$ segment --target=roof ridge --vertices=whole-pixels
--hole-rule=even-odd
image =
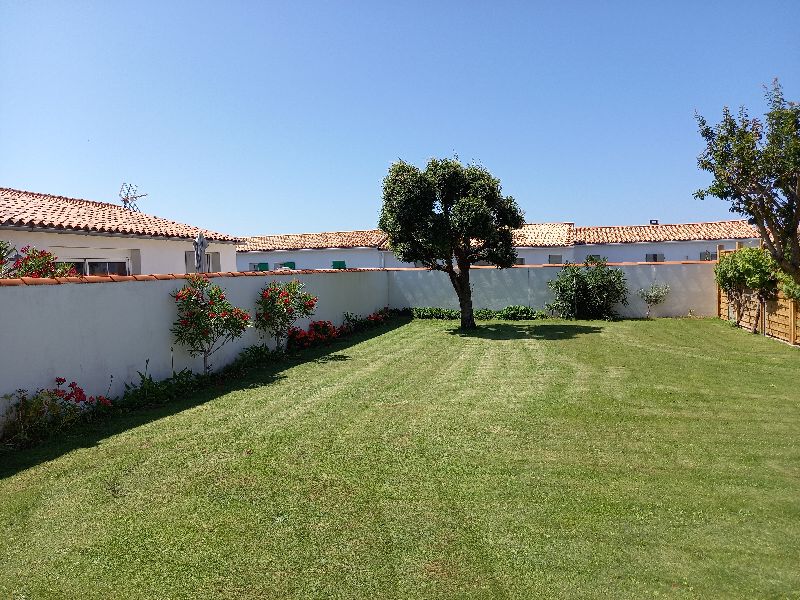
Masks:
[[[659,227],[697,225],[708,225],[728,223],[746,223],[748,219],[730,219],[728,220],[708,221],[677,223],[642,224],[620,225],[598,225],[576,226],[575,229],[602,229],[619,228],[642,227]]]
[[[0,192],[8,192],[48,198],[61,201],[88,203],[96,205],[113,207],[135,212],[122,205],[109,202],[98,201],[86,199],[39,192],[35,192],[27,190],[23,190],[14,188],[0,187]]]
[[[289,236],[312,235],[329,235],[351,233],[361,233],[372,232],[386,234],[378,228],[373,228],[371,229],[363,229],[347,230],[333,231],[313,232],[291,233],[267,234],[263,235],[245,236],[247,238],[260,238],[283,237]]]

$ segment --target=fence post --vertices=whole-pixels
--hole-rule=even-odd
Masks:
[[[797,322],[796,324],[797,316],[797,301],[793,299],[789,299],[789,343],[794,346],[797,342],[796,336]]]

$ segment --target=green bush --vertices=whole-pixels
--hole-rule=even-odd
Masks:
[[[486,321],[498,318],[496,310],[485,308],[474,310],[474,316],[476,320]]]
[[[639,289],[638,294],[647,306],[646,318],[649,318],[653,307],[663,302],[666,298],[670,291],[670,287],[667,283],[659,284],[655,282],[648,288]]]
[[[582,265],[567,263],[561,270],[556,279],[548,282],[548,286],[555,296],[555,300],[546,306],[547,310],[565,319],[601,319],[610,320],[617,317],[615,310],[617,304],[627,305],[627,291],[626,278],[621,270],[608,267],[605,259],[590,258]]]
[[[504,320],[533,320],[537,318],[537,311],[529,307],[522,305],[510,305],[497,312],[497,318]]]
[[[449,309],[433,307],[415,307],[411,309],[412,316],[416,319],[456,320],[460,320],[460,311],[456,309]]]

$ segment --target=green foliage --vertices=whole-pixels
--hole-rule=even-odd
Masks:
[[[670,287],[667,283],[660,284],[653,282],[649,288],[643,288],[638,290],[638,294],[642,300],[646,303],[647,307],[646,317],[649,318],[653,307],[664,302],[670,291]]]
[[[548,282],[548,286],[555,296],[555,300],[547,305],[546,309],[565,319],[601,319],[610,320],[617,317],[615,310],[617,304],[627,305],[627,288],[625,276],[621,270],[608,267],[605,259],[590,258],[582,265],[567,263],[560,271],[556,279]]]
[[[485,321],[497,319],[504,320],[532,320],[549,318],[546,312],[521,305],[512,305],[500,310],[496,310],[484,308],[475,310],[475,318],[479,320]],[[453,309],[449,309],[434,307],[416,307],[412,308],[402,309],[396,312],[402,315],[410,315],[417,319],[452,320],[456,320],[460,318],[460,311]]]
[[[255,327],[264,335],[271,335],[275,340],[277,349],[282,349],[289,331],[296,320],[308,317],[314,314],[317,298],[304,291],[304,284],[296,280],[286,282],[272,281],[260,291],[256,304]]]
[[[474,311],[474,315],[477,320],[486,321],[491,320],[497,318],[497,311],[490,309],[486,308],[482,308]]]
[[[538,318],[542,318],[543,311],[538,311],[527,306],[521,305],[510,305],[499,311],[497,311],[497,318],[503,320],[534,320]]]
[[[8,272],[8,276],[19,277],[48,278],[71,276],[77,275],[75,268],[69,264],[60,264],[56,262],[57,258],[55,255],[47,251],[38,250],[34,247],[27,245],[20,249],[21,257],[15,260]],[[8,248],[3,248],[2,251],[8,251]]]
[[[3,445],[14,448],[28,447],[76,424],[94,419],[97,415],[106,411],[113,403],[105,395],[87,396],[84,390],[75,381],[65,385],[66,379],[58,377],[54,388],[37,390],[34,394],[22,389],[2,397],[9,402],[9,406],[3,418],[3,426],[0,432],[0,441]]]
[[[0,239],[0,278],[4,278],[13,277],[13,257],[16,253],[16,249],[13,245],[6,241]]]
[[[756,291],[763,299],[775,293],[778,282],[778,266],[767,251],[762,249],[745,247],[721,256],[715,268],[715,277],[719,286],[729,294],[734,294],[749,290]]]
[[[250,315],[242,309],[234,306],[228,301],[222,289],[201,275],[189,275],[187,284],[172,295],[178,306],[178,316],[171,330],[177,343],[186,346],[192,356],[203,355],[205,373],[209,372],[210,366],[208,359],[226,343],[242,336],[250,324]]]
[[[460,318],[460,311],[455,309],[449,309],[433,307],[415,307],[410,309],[413,317],[418,319],[456,320]]]
[[[430,159],[424,171],[404,161],[393,163],[383,183],[383,204],[378,227],[387,233],[390,247],[401,261],[420,263],[430,269],[447,272],[460,303],[462,328],[475,327],[469,281],[470,265],[482,260],[503,268],[512,267],[517,256],[512,239],[513,230],[523,226],[524,216],[513,198],[502,194],[500,182],[483,167],[475,164],[462,165],[457,159]]]
[[[728,108],[724,107],[722,121],[712,128],[702,116],[697,117],[701,135],[707,146],[698,158],[698,167],[712,174],[714,178],[710,186],[696,192],[695,197],[715,196],[730,203],[730,211],[752,218],[773,260],[800,285],[800,240],[797,235],[800,222],[800,117],[800,105],[785,100],[780,84],[775,80],[766,95],[770,107],[763,120],[750,117],[743,107],[735,118]]]
[[[800,286],[796,282],[783,272],[778,272],[778,284],[779,290],[783,292],[786,297],[800,302]]]

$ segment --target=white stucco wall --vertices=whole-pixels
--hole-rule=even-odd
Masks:
[[[238,252],[236,258],[238,271],[251,271],[250,265],[266,262],[271,270],[277,263],[294,262],[296,269],[331,269],[333,261],[345,261],[346,268],[375,268],[409,266],[413,266],[397,260],[391,252],[386,252],[373,248],[350,248],[346,249],[313,249],[289,251],[249,252]]]
[[[614,266],[624,272],[627,278],[629,306],[618,306],[618,312],[624,317],[644,317],[647,308],[637,294],[639,289],[648,287],[654,282],[670,284],[671,291],[665,302],[654,310],[653,316],[677,317],[692,314],[699,316],[714,316],[716,312],[716,286],[713,273],[714,262],[693,262],[695,263],[631,264]],[[560,266],[536,266],[501,269],[480,266],[471,270],[474,308],[500,309],[516,303],[541,310],[553,297],[546,283],[557,276]],[[458,300],[446,274],[424,270],[389,271],[389,305],[394,308],[432,306],[458,309]]]
[[[703,252],[716,253],[718,244],[724,244],[726,249],[735,249],[738,241],[747,246],[758,247],[760,242],[757,238],[748,240],[677,241],[673,242],[645,243],[603,244],[594,244],[576,245],[573,250],[574,262],[583,262],[588,255],[598,255],[607,258],[609,262],[645,262],[647,254],[664,254],[664,261],[699,261]]]
[[[189,368],[197,372],[202,371],[202,357],[192,357],[173,342],[170,328],[176,317],[175,303],[169,294],[183,286],[185,279],[109,283],[0,287],[0,313],[2,336],[7,346],[0,359],[0,396],[20,388],[33,389],[52,385],[58,375],[79,382],[89,394],[105,393],[113,374],[112,394],[121,394],[125,382],[138,381],[137,372],[145,370],[145,361],[149,360],[149,371],[156,379],[168,377],[173,370]],[[258,291],[270,280],[298,279],[306,283],[309,292],[320,298],[314,319],[330,320],[339,325],[345,311],[366,315],[388,304],[387,272],[343,272],[333,273],[225,277],[213,278],[214,282],[223,287],[232,303],[253,313]],[[244,347],[260,342],[257,333],[251,328],[243,338],[229,344],[211,358],[216,368],[228,364]]]
[[[81,259],[119,261],[131,261],[131,249],[139,249],[141,258],[141,274],[150,274],[185,273],[185,251],[193,251],[192,240],[153,239],[128,236],[88,235],[78,234],[0,229],[0,239],[10,242],[18,249],[26,245],[32,245],[38,249],[51,251],[60,260]],[[212,243],[207,247],[207,252],[219,252],[221,272],[237,271],[235,244]]]

